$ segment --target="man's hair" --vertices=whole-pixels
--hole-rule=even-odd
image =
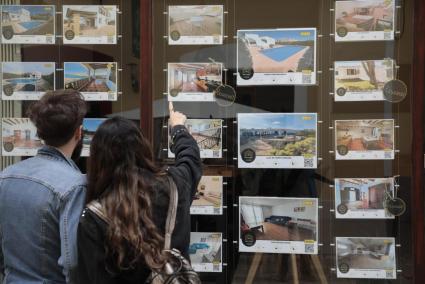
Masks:
[[[59,147],[64,145],[71,140],[77,128],[81,126],[84,118],[87,112],[87,106],[81,94],[75,90],[57,90],[46,93],[39,101],[32,104],[29,108],[27,114],[30,119],[35,125],[37,129],[37,135],[48,145],[56,147]]]

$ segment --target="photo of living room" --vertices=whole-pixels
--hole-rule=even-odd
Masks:
[[[394,184],[394,178],[339,178],[335,180],[335,207],[337,212],[336,217],[339,218],[370,218],[385,217],[384,201],[386,197],[390,197],[393,196]]]
[[[2,156],[34,156],[42,145],[42,141],[38,137],[36,128],[30,120],[29,118],[2,118]]]
[[[222,268],[222,233],[191,232],[190,237],[189,254],[192,266],[196,272],[221,272]]]
[[[168,89],[169,99],[172,101],[213,101],[214,99],[213,93],[222,83],[222,64],[218,63],[168,63]],[[209,96],[202,96],[206,93],[209,93]]]
[[[220,176],[202,176],[197,188],[197,191],[194,197],[190,210],[191,214],[222,214],[222,204],[223,178]]]
[[[280,241],[294,241],[317,240],[317,200],[306,198],[250,197],[244,197],[240,196],[240,238],[247,233],[255,233],[255,240]]]

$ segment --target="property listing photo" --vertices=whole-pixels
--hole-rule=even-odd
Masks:
[[[384,202],[387,198],[391,198],[393,196],[394,186],[394,178],[337,178],[335,181],[335,198],[336,218],[389,218],[393,217],[385,212]]]
[[[396,259],[395,254],[395,238],[361,237],[336,237],[336,247],[338,274],[338,277],[363,278],[395,278]],[[380,277],[380,271],[385,273]]]
[[[291,29],[237,30],[237,64],[238,76],[237,81],[238,85],[267,85],[290,84],[315,84],[314,76],[315,70],[315,66],[316,28],[309,29]]]
[[[83,121],[83,148],[81,154],[82,157],[88,157],[90,154],[90,145],[94,135],[99,126],[107,119],[101,118],[85,118]]]
[[[223,176],[203,176],[198,184],[197,191],[194,197],[190,210],[191,214],[222,214],[223,182]]]
[[[73,89],[79,91],[84,95],[95,94],[102,94],[111,95],[116,101],[117,91],[117,62],[64,62],[64,81],[65,89]],[[103,97],[86,97],[86,99],[100,99]]]
[[[394,71],[395,65],[393,60],[387,59],[389,60],[377,60],[355,61],[339,61],[335,62],[335,101],[357,101],[380,100],[384,100],[383,87],[384,89],[385,84],[394,78]]]
[[[223,38],[223,5],[180,5],[178,6],[168,6],[169,22],[169,33],[168,40],[169,44],[222,44]]]
[[[189,250],[189,254],[192,266],[195,271],[202,272],[222,272],[222,234],[220,233],[191,232]]]
[[[2,23],[1,21],[2,37],[3,43],[48,43],[53,44],[55,41],[55,7],[52,5],[2,5],[1,7]]]
[[[116,6],[108,5],[63,5],[63,21],[64,43],[93,44],[91,43],[100,44],[116,44],[117,28],[116,17],[117,11]]]
[[[394,120],[390,119],[376,119],[374,120],[336,120],[335,122],[336,136],[335,134],[337,158],[343,159],[346,157],[356,159],[390,159],[394,158]]]
[[[335,1],[335,21],[336,39],[337,41],[354,40],[390,40],[394,39],[394,23],[395,5],[394,0],[359,0],[354,1]]]
[[[2,99],[7,100],[19,99],[22,100],[38,100],[45,92],[55,90],[55,62],[2,62]]]
[[[37,136],[37,131],[35,127],[29,119],[30,118],[2,118],[2,156],[32,156],[36,155],[38,149],[43,145],[41,140]]]
[[[222,83],[222,64],[218,63],[168,63],[168,88],[169,100],[174,101],[214,101],[214,92]]]

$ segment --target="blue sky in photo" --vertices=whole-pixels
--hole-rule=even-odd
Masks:
[[[103,123],[105,119],[84,119],[83,122],[83,128],[89,131],[96,131],[98,127],[99,127],[101,123]]]
[[[297,130],[312,129],[316,129],[317,122],[314,116],[303,114],[257,114],[255,115],[243,116],[239,117],[238,122],[240,128],[251,129],[251,128],[258,129],[265,129],[269,128],[286,129]],[[308,116],[309,116],[313,119],[307,120],[302,118]]]
[[[69,73],[70,74],[79,75],[80,77],[84,77],[88,76],[88,70],[83,64],[76,62],[70,62],[65,64],[65,79]]]
[[[3,73],[21,74],[29,72],[40,72],[44,75],[50,74],[54,72],[55,70],[55,64],[45,63],[41,63],[21,62],[4,62],[3,65]]]
[[[315,38],[315,33],[314,29],[302,29],[300,30],[249,30],[243,31],[244,33],[255,34],[256,34],[262,37],[265,36],[271,37],[275,39],[286,39],[302,41],[310,40],[314,40]],[[302,35],[300,34],[304,32],[310,32],[309,36]]]
[[[30,11],[31,15],[42,14],[44,14],[48,13],[53,14],[53,9],[46,9],[46,7],[44,6],[32,6],[22,5],[18,5],[8,6],[6,5],[2,7],[3,11],[12,12],[16,13],[17,12],[18,12],[23,8],[29,11]]]

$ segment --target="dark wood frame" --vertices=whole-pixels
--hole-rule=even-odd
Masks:
[[[414,257],[414,283],[425,283],[425,222],[424,209],[425,205],[424,192],[424,155],[425,151],[424,146],[424,142],[425,122],[423,113],[425,109],[425,102],[424,98],[425,92],[425,0],[414,0],[414,45],[412,71],[412,98],[411,102],[413,135],[412,140],[412,163],[413,171],[412,173],[413,183],[411,195],[411,201],[412,242]],[[152,67],[153,43],[152,24],[153,20],[152,9],[154,0],[140,0],[140,23],[141,27],[140,46],[140,54],[141,62],[140,66],[141,112],[141,128],[146,138],[153,142],[153,114],[152,105],[153,101],[152,86]]]

